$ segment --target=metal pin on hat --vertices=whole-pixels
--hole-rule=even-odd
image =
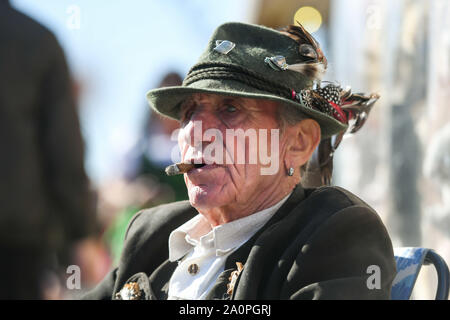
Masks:
[[[283,71],[288,69],[289,65],[286,63],[286,59],[284,56],[278,55],[279,56],[266,57],[264,60],[264,62],[270,66],[273,69],[277,71],[283,70]]]
[[[222,54],[227,54],[232,50],[234,49],[235,45],[236,44],[232,42],[227,40],[216,40],[216,48],[215,46],[214,50]]]

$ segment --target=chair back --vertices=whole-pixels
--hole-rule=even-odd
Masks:
[[[435,300],[447,300],[449,292],[449,284],[450,278],[448,266],[442,258],[436,252],[431,249],[418,247],[399,247],[394,249],[394,253],[397,267],[397,274],[393,281],[391,292],[391,299],[396,300],[409,300],[422,265],[433,264],[437,272],[438,278],[438,285]]]

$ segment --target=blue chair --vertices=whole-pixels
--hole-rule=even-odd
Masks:
[[[397,274],[393,281],[391,293],[391,298],[394,300],[409,300],[422,265],[433,264],[437,272],[438,280],[437,290],[435,300],[447,300],[449,293],[449,282],[450,280],[449,269],[446,263],[441,256],[431,249],[418,247],[400,247],[394,249],[394,253],[397,266]]]

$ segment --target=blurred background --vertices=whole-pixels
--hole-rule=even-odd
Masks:
[[[178,85],[202,52],[215,28],[223,22],[236,21],[255,23],[277,28],[299,21],[317,38],[330,63],[325,80],[338,80],[343,86],[351,85],[354,92],[377,92],[381,95],[366,124],[357,135],[346,137],[336,153],[333,184],[346,188],[362,198],[378,212],[388,229],[395,246],[419,246],[433,248],[449,263],[450,259],[450,110],[447,106],[450,96],[450,2],[446,0],[278,0],[231,0],[227,1],[175,0],[155,1],[95,0],[10,0],[11,7],[33,19],[53,33],[65,56],[83,149],[81,153],[87,181],[83,190],[89,189],[91,203],[86,224],[95,224],[69,242],[69,257],[50,254],[53,268],[44,278],[45,299],[73,299],[100,281],[119,256],[126,226],[133,215],[141,208],[187,198],[182,179],[166,179],[162,169],[170,162],[174,142],[171,135],[178,123],[159,118],[151,113],[145,99],[146,91],[161,86]],[[432,267],[423,267],[413,294],[414,299],[433,299],[436,288],[436,276]],[[81,266],[81,286],[71,290],[67,288],[68,275],[65,270],[70,263]],[[12,34],[9,29],[2,25],[4,34]],[[1,11],[6,0],[0,0]]]

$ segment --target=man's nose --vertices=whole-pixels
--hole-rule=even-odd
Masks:
[[[192,115],[188,124],[188,143],[193,146],[198,146],[214,142],[214,137],[209,134],[204,135],[207,130],[212,129],[220,130],[220,121],[215,113],[210,111],[200,111],[196,112]]]

